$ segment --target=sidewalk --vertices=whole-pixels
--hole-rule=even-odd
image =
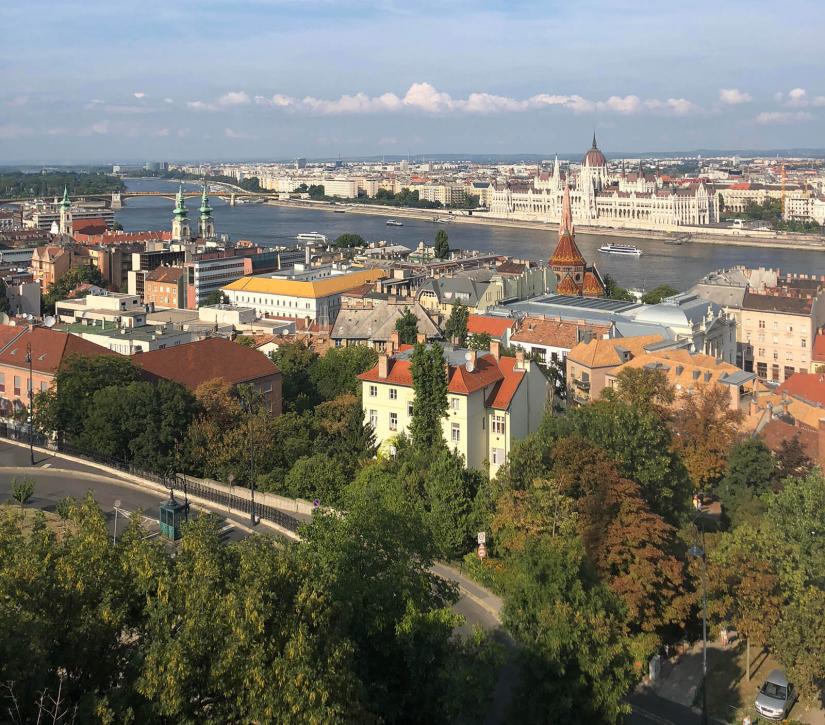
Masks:
[[[430,570],[441,577],[456,584],[463,593],[490,614],[500,623],[503,603],[502,599],[477,583],[453,567],[440,562],[435,562]]]

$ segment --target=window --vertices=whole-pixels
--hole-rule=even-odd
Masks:
[[[778,330],[778,323],[779,322],[775,321],[773,323],[773,329],[774,331]]]
[[[765,349],[763,348],[759,348],[758,351],[758,356],[761,357],[765,357]]]
[[[398,396],[398,392],[396,388],[390,388],[389,391],[389,396],[390,400],[396,400]]]
[[[377,428],[378,422],[378,414],[376,410],[371,409],[369,412],[369,422],[373,429]]]
[[[800,340],[801,348],[804,349],[807,347],[807,342],[805,338],[803,338]]]
[[[793,375],[795,371],[794,367],[790,366],[785,366],[784,371],[784,376],[785,380],[787,380]]]
[[[460,441],[460,427],[458,423],[451,423],[451,441],[456,443]]]
[[[491,463],[494,465],[503,465],[505,456],[504,449],[498,448],[491,448]]]
[[[413,404],[411,401],[407,403],[407,415],[412,418],[413,412]]]
[[[369,385],[369,396],[372,397],[377,397],[377,386],[373,385]]]
[[[767,376],[767,363],[761,362],[757,362],[757,375],[764,380]]]
[[[389,429],[392,431],[396,431],[398,426],[398,415],[394,412],[390,412],[389,417]]]
[[[774,382],[779,380],[779,365],[777,364],[773,364],[771,368],[771,378]]]
[[[793,326],[791,325],[787,325],[787,332],[792,333],[793,331]]]
[[[778,352],[779,351],[774,350],[773,353],[773,360],[776,361],[779,359]]]
[[[506,416],[502,414],[493,414],[492,429],[493,433],[500,434],[505,434],[506,430]]]
[[[20,376],[14,376],[14,395],[19,397],[21,394],[21,380]]]
[[[761,318],[758,322],[758,325],[759,329],[765,329],[765,320],[761,320]]]
[[[450,408],[455,411],[459,410],[459,399],[456,397],[454,397],[450,399]]]

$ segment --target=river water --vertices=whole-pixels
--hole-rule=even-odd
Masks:
[[[296,235],[305,232],[319,232],[331,239],[344,232],[358,233],[368,241],[385,240],[414,248],[422,240],[432,241],[437,229],[446,229],[451,247],[498,253],[520,258],[547,260],[557,240],[557,229],[552,225],[546,230],[508,228],[489,225],[451,224],[444,225],[416,219],[403,219],[404,227],[387,227],[385,221],[394,214],[390,207],[385,217],[255,204],[244,204],[233,207],[213,195],[211,201],[217,234],[227,233],[233,240],[247,239],[262,245],[294,245]],[[751,267],[768,266],[792,272],[825,274],[825,253],[821,252],[691,243],[676,246],[653,240],[627,238],[645,252],[640,258],[601,254],[597,248],[606,242],[623,241],[615,237],[577,234],[576,241],[584,256],[602,272],[611,274],[623,287],[643,289],[666,283],[680,290],[687,289],[707,273],[720,268],[741,264]],[[126,207],[116,213],[116,218],[127,231],[170,229],[173,203],[166,198],[128,198]],[[176,191],[178,182],[155,179],[128,179],[127,188],[134,191]],[[196,226],[199,199],[191,198],[187,200],[192,225]],[[195,184],[185,184],[188,190],[200,188]]]

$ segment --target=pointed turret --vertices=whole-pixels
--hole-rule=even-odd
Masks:
[[[200,214],[198,236],[204,239],[213,239],[215,236],[214,221],[212,217],[212,209],[209,203],[207,192],[207,186],[204,182],[202,193],[200,210]]]
[[[199,209],[201,216],[208,216],[212,214],[212,209],[209,205],[209,202],[207,194],[207,185],[204,183],[202,192],[201,205]]]
[[[67,209],[71,207],[71,202],[69,198],[67,186],[64,186],[64,194],[62,199],[59,204],[60,208]]]
[[[560,185],[560,169],[559,162],[557,154],[555,156],[553,171],[552,174],[553,188],[558,189]]]
[[[594,130],[592,144],[592,148],[595,149],[597,149],[596,133],[594,128]]]
[[[172,230],[172,239],[176,241],[188,241],[191,235],[187,214],[182,186],[181,184],[176,196],[176,203],[173,211]]]
[[[187,210],[185,205],[182,184],[181,184],[177,193],[176,198],[176,203],[175,207],[173,211],[173,215],[183,218],[187,216]]]
[[[73,226],[71,206],[71,201],[69,198],[67,186],[64,186],[64,192],[63,197],[58,206],[59,216],[59,233],[72,235],[73,230]]]
[[[566,234],[570,236],[574,236],[574,231],[572,217],[571,199],[569,186],[565,185],[564,189],[562,211],[559,232],[560,238]]]

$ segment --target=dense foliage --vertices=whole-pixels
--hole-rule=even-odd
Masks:
[[[447,232],[440,228],[435,235],[434,248],[434,254],[436,258],[443,260],[449,258],[450,250]]]
[[[465,346],[468,333],[468,319],[469,317],[468,308],[460,302],[456,302],[451,307],[450,314],[444,326],[444,335],[447,340],[452,343],[457,341],[457,345],[461,347]]]
[[[395,329],[399,334],[399,340],[400,344],[415,344],[418,332],[418,319],[409,307],[405,307],[403,314],[396,320]]]
[[[111,723],[282,722],[309,723],[387,722],[477,722],[486,709],[492,688],[491,648],[483,637],[458,638],[452,633],[459,619],[449,608],[456,593],[427,570],[435,551],[417,512],[405,501],[368,489],[348,501],[348,517],[319,514],[304,533],[305,543],[280,545],[265,537],[252,537],[239,543],[222,543],[219,520],[204,515],[191,521],[174,553],[146,535],[135,515],[114,546],[103,514],[92,499],[60,506],[68,524],[57,533],[39,513],[30,532],[21,526],[17,510],[0,509],[0,674],[4,707],[13,722],[38,722],[44,715],[37,703],[59,699],[57,722]]]
[[[44,313],[53,313],[57,302],[71,297],[71,293],[79,286],[83,284],[91,284],[105,289],[109,285],[96,265],[81,265],[70,269],[55,282],[50,284],[42,298],[42,306]]]
[[[341,248],[345,248],[366,247],[366,241],[360,235],[353,233],[343,233],[336,238],[333,243],[333,246]]]
[[[0,175],[0,196],[7,198],[25,197],[30,198],[45,198],[62,197],[65,188],[71,196],[111,193],[125,190],[125,185],[121,178],[100,172],[91,172],[85,173],[70,171],[59,172],[55,171],[36,173],[28,173],[16,171],[2,171]]]

